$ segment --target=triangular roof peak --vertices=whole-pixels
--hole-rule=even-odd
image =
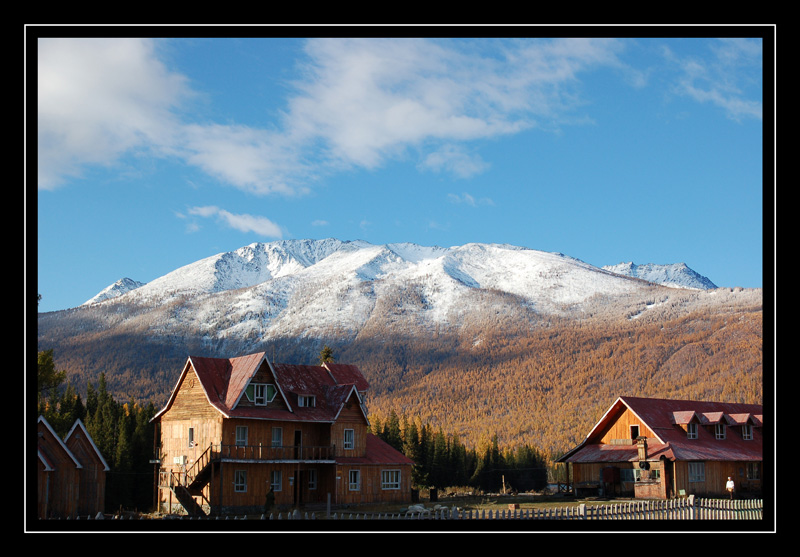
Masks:
[[[79,433],[85,436],[93,450],[102,464],[105,471],[109,471],[110,469],[105,459],[100,451],[83,423],[80,419],[76,419],[76,421],[64,439],[65,443],[69,443],[70,438],[75,434]]]

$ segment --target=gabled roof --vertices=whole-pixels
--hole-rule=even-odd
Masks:
[[[272,364],[263,352],[253,354],[231,358],[189,357],[178,381],[166,405],[153,419],[157,419],[170,407],[187,372],[193,369],[210,404],[226,417],[295,421],[333,422],[347,403],[352,400],[358,404],[366,420],[361,395],[369,386],[357,366],[341,364],[326,364],[322,366],[283,364]],[[268,405],[264,407],[240,404],[250,381],[263,365],[267,365],[275,379],[274,384],[284,404],[286,409]],[[299,406],[298,395],[314,396],[315,406]]]
[[[64,439],[65,444],[69,444],[71,437],[79,432],[82,434],[89,443],[92,449],[105,471],[109,471],[110,468],[104,458],[88,431],[80,419],[77,419],[70,430],[67,434]]]
[[[762,433],[760,429],[763,418],[762,405],[749,404],[678,400],[632,397],[619,397],[596,424],[581,444],[564,455],[557,461],[564,462],[595,462],[636,461],[638,457],[635,445],[603,446],[597,444],[603,431],[627,409],[639,418],[655,435],[655,439],[648,439],[648,459],[665,458],[669,460],[717,460],[758,461],[762,459]],[[713,434],[700,427],[696,439],[688,439],[686,433],[680,426],[691,422],[707,425],[719,423],[735,426],[747,423],[755,426],[752,440],[745,440],[737,433],[729,433],[724,440],[717,440]]]
[[[62,452],[72,461],[77,469],[82,469],[82,464],[59,436],[55,432],[50,424],[44,417],[40,415],[37,422],[44,427],[48,434],[46,438],[40,437],[38,445],[38,452],[40,460],[48,471],[54,470],[54,463],[50,460],[53,455],[48,454],[49,450],[54,450]]]

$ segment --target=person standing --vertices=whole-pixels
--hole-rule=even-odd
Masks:
[[[730,495],[730,499],[734,498],[733,497],[734,487],[734,482],[730,476],[729,476],[726,484],[726,488]]]

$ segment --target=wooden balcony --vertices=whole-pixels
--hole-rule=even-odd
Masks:
[[[216,460],[245,461],[303,461],[332,461],[335,454],[335,446],[309,446],[305,445],[293,446],[246,445],[213,445],[211,459]]]

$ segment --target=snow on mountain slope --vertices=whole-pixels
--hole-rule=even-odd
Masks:
[[[482,318],[481,311],[493,314],[496,320],[530,310],[538,314],[587,315],[603,312],[631,316],[656,299],[663,300],[669,295],[655,293],[656,285],[624,274],[625,268],[601,269],[566,255],[501,244],[469,244],[447,248],[422,246],[409,243],[374,245],[367,242],[326,239],[256,243],[189,264],[107,302],[132,303],[139,308],[136,319],[148,320],[149,326],[165,332],[176,326],[214,338],[261,338],[277,335],[305,336],[323,331],[352,337],[373,326],[379,330],[391,325],[407,329],[462,325],[465,320]],[[670,278],[690,270],[676,267],[657,276]]]
[[[118,297],[144,285],[145,284],[128,278],[122,278],[104,289],[96,295],[82,304],[83,305],[87,305]]]
[[[629,262],[610,266],[604,266],[603,269],[619,274],[638,278],[669,287],[686,288],[707,290],[717,288],[717,286],[707,278],[695,272],[683,263],[679,263],[667,265],[647,264],[639,265]]]

